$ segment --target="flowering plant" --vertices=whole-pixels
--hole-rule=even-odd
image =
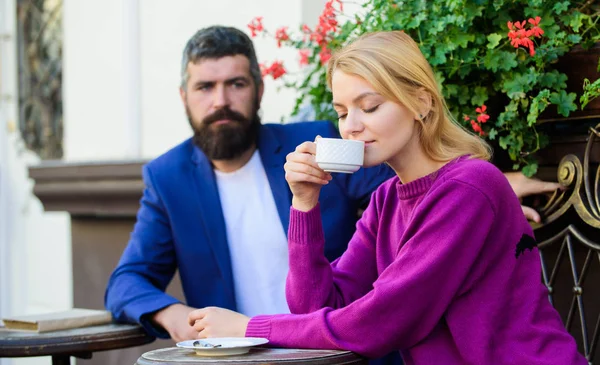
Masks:
[[[533,175],[538,168],[533,154],[548,143],[548,138],[538,130],[537,121],[546,108],[566,117],[578,108],[578,102],[583,107],[600,93],[600,80],[588,80],[580,96],[566,90],[567,76],[556,69],[556,62],[574,47],[589,48],[600,41],[600,5],[594,0],[570,1],[524,0],[454,0],[438,1],[364,0],[361,15],[345,16],[342,0],[328,0],[315,28],[302,25],[298,32],[290,34],[287,27],[278,28],[274,35],[279,45],[298,49],[302,77],[288,78],[285,66],[279,61],[263,66],[263,75],[283,79],[285,86],[296,89],[298,93],[293,115],[308,104],[314,109],[316,119],[338,119],[331,106],[331,95],[326,86],[326,63],[332,51],[364,33],[382,30],[403,30],[413,37],[432,66],[453,116],[466,127],[507,151],[513,163],[513,169],[521,168],[526,175]],[[262,25],[262,18],[255,18],[249,25],[252,35],[269,34]]]

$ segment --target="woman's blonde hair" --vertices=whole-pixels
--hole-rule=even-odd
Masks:
[[[386,98],[407,107],[414,115],[419,115],[424,106],[423,101],[418,98],[424,91],[430,95],[432,104],[429,113],[419,118],[417,125],[421,145],[427,156],[437,161],[448,161],[459,156],[466,155],[488,161],[491,157],[491,149],[487,143],[477,136],[467,131],[454,120],[449,112],[429,64],[412,38],[402,31],[389,31],[365,34],[335,53],[329,61],[327,72],[327,81],[330,88],[333,73],[338,70],[348,74],[360,77],[370,83],[376,91]]]

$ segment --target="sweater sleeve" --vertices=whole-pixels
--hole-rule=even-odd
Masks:
[[[376,219],[372,218],[376,213],[375,195],[372,201],[357,224],[358,229],[348,246],[355,252],[351,255],[343,255],[344,264],[340,268],[340,258],[330,264],[324,255],[324,247],[325,243],[319,205],[306,213],[291,208],[288,236],[289,246],[290,267],[286,283],[286,297],[291,313],[299,314],[312,312],[324,307],[339,308],[343,307],[366,294],[371,289],[373,283],[377,277],[375,258],[375,238],[376,224]],[[354,270],[360,266],[360,271]]]
[[[311,313],[253,317],[249,323],[246,336],[268,337],[272,345],[285,347],[346,349],[371,358],[379,357],[391,351],[411,347],[423,339],[434,329],[468,277],[472,267],[480,258],[484,244],[493,224],[495,217],[493,205],[484,193],[466,183],[450,180],[439,186],[424,199],[416,209],[403,236],[402,242],[393,262],[383,270],[368,293],[342,308],[325,307]],[[355,276],[360,276],[362,267],[356,266],[352,268]],[[349,249],[341,259],[356,253]],[[355,264],[354,260],[349,260],[349,264]]]

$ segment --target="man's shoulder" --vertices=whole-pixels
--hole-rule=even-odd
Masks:
[[[323,137],[339,137],[336,127],[330,121],[306,121],[302,122],[298,122],[282,124],[268,123],[263,126],[276,134],[283,137],[296,136],[312,140],[316,135],[320,135]]]
[[[146,164],[146,168],[147,168],[153,171],[160,171],[176,169],[183,163],[191,161],[194,146],[191,137],[161,155],[153,159]]]

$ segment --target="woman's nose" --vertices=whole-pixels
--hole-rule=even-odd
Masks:
[[[355,135],[359,133],[364,129],[364,125],[361,122],[357,114],[349,112],[346,117],[344,121],[340,126],[340,131],[343,136]]]

